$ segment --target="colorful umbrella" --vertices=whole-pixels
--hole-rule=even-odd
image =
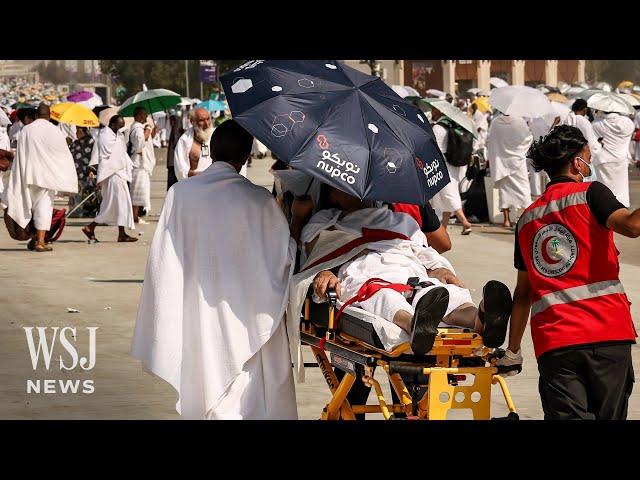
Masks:
[[[92,111],[82,105],[75,103],[69,102],[57,104],[51,107],[51,118],[59,122],[84,127],[98,127],[99,123],[98,119]]]
[[[176,105],[181,102],[181,96],[172,91],[164,89],[150,89],[148,90],[139,92],[125,101],[119,109],[119,114],[126,117],[133,116],[134,110],[138,107],[144,107],[147,113],[151,114],[157,112],[166,110]]]
[[[196,105],[196,108],[203,108],[209,111],[223,111],[228,108],[226,103],[218,100],[208,100],[203,102]]]

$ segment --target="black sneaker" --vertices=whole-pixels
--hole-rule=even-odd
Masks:
[[[411,343],[411,349],[415,355],[424,355],[432,349],[437,333],[437,327],[442,320],[448,307],[449,299],[449,294],[446,288],[442,287],[438,287],[431,290],[421,297],[417,303],[415,309],[414,317],[412,322]]]
[[[483,293],[484,313],[479,309],[479,317],[484,326],[484,330],[482,336],[484,345],[490,348],[498,348],[504,343],[506,336],[508,323],[510,318],[513,302],[510,290],[506,285],[500,282],[491,280],[483,287]]]

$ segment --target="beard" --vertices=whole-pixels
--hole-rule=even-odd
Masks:
[[[194,129],[194,135],[195,139],[199,141],[201,143],[208,143],[212,135],[213,131],[213,126],[208,127],[210,128],[205,129],[195,126]]]

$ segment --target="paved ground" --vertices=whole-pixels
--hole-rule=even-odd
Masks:
[[[165,151],[158,151],[159,161],[152,179],[152,201],[151,224],[141,226],[134,232],[141,240],[134,244],[116,244],[117,231],[115,227],[97,228],[97,235],[101,243],[88,246],[79,228],[87,222],[81,219],[71,219],[52,254],[37,254],[26,251],[25,242],[12,241],[4,228],[0,226],[0,283],[2,290],[0,311],[0,419],[179,419],[174,407],[176,396],[172,388],[163,381],[143,372],[138,362],[128,355],[149,247],[165,192],[166,170],[163,161]],[[447,254],[478,302],[484,281],[494,278],[514,287],[515,273],[512,266],[512,234],[498,227],[478,227],[473,235],[462,237],[458,227],[452,226],[453,251]],[[24,330],[25,326],[76,327],[79,355],[88,355],[88,327],[97,327],[97,361],[94,369],[83,373],[60,371],[57,359],[61,352],[66,363],[70,357],[62,350],[56,350],[49,372],[41,365],[34,372],[30,359]],[[526,363],[522,374],[509,380],[509,385],[521,418],[541,419],[542,413],[537,392],[537,370],[528,331],[523,349]],[[328,398],[328,389],[318,369],[307,369],[307,382],[296,386],[300,419],[316,419]],[[640,257],[635,240],[619,242],[622,262],[621,277],[631,300],[636,328],[640,328],[640,309],[635,299],[640,298]],[[91,394],[51,393],[27,394],[27,380],[93,380],[95,392]],[[268,169],[272,159],[255,160],[248,175],[256,184],[272,187]],[[492,402],[492,415],[505,415],[506,410],[498,389],[494,387]],[[640,419],[640,389],[636,388],[630,403],[630,418]],[[632,199],[636,205],[640,199],[639,182],[633,180]],[[634,346],[633,352],[636,371],[640,371],[640,347]],[[78,309],[80,313],[67,313],[67,307]],[[469,418],[465,411],[455,418]],[[383,387],[388,394],[387,382],[382,381]],[[307,361],[311,361],[311,354],[307,351]]]

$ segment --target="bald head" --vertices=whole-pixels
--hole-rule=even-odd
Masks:
[[[49,120],[50,118],[50,108],[48,104],[44,103],[40,103],[37,109],[37,117],[38,119],[42,119]]]

